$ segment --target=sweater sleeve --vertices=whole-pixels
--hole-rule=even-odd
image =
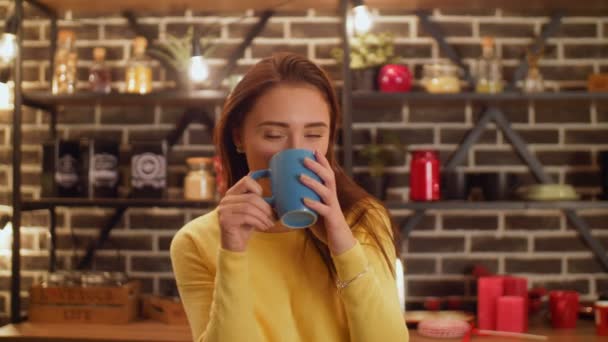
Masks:
[[[191,329],[194,342],[262,341],[254,317],[252,299],[248,287],[249,271],[246,253],[238,253],[220,249],[217,254],[217,272],[213,271],[211,264],[204,257],[204,253],[200,253],[195,242],[189,233],[180,231],[172,241],[170,250],[172,263],[179,292]]]
[[[363,272],[365,273],[339,292],[345,309],[352,342],[375,341],[395,341],[404,342],[409,340],[408,331],[402,314],[397,292],[395,278],[378,245],[361,225],[375,222],[373,227],[365,227],[373,230],[377,235],[380,243],[390,258],[395,258],[395,250],[393,245],[389,219],[383,211],[375,211],[374,218],[378,212],[378,219],[371,220],[369,216],[356,226],[351,227],[358,241],[352,248],[338,255],[333,255],[332,258],[337,271],[338,278],[342,281],[348,281],[356,277]]]

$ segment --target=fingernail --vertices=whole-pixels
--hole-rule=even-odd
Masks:
[[[301,179],[308,179],[309,177],[308,176],[304,174],[300,174]]]

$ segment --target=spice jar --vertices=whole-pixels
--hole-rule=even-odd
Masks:
[[[460,92],[461,88],[460,86],[459,71],[458,67],[452,64],[442,63],[436,63],[423,66],[423,78],[421,82],[429,93],[456,93]]]
[[[215,199],[216,193],[216,182],[213,170],[214,165],[212,158],[200,157],[196,157],[192,158],[188,158],[186,161],[189,167],[189,171],[184,180],[184,196],[186,199],[210,201]]]
[[[439,163],[437,152],[433,150],[418,150],[413,152],[413,154],[410,165],[410,200],[415,201],[432,201],[440,199]]]

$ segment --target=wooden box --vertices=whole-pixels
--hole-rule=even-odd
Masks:
[[[163,322],[170,325],[187,325],[188,323],[186,315],[181,301],[176,301],[170,298],[166,298],[162,297],[149,295],[142,298],[142,311],[145,318]]]
[[[28,314],[30,322],[57,323],[87,323],[110,324],[124,324],[136,319],[138,315],[138,305],[140,285],[136,280],[119,287],[51,287],[33,286],[30,290],[30,300]]]

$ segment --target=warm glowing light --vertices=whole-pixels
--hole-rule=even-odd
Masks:
[[[16,35],[9,33],[4,33],[0,41],[0,63],[7,64],[11,63],[15,57],[17,52],[17,42]]]
[[[201,83],[208,79],[209,73],[209,68],[206,60],[201,56],[193,56],[190,61],[189,74],[190,79],[195,83]]]
[[[356,34],[362,34],[367,32],[371,29],[373,25],[373,21],[372,16],[368,9],[366,5],[360,5],[352,8],[353,14],[353,18],[354,30]]]
[[[9,250],[11,249],[12,241],[12,223],[8,222],[3,229],[0,229],[0,251],[5,250]]]
[[[0,110],[9,110],[13,109],[13,103],[12,88],[10,84],[8,83],[0,83]]]

